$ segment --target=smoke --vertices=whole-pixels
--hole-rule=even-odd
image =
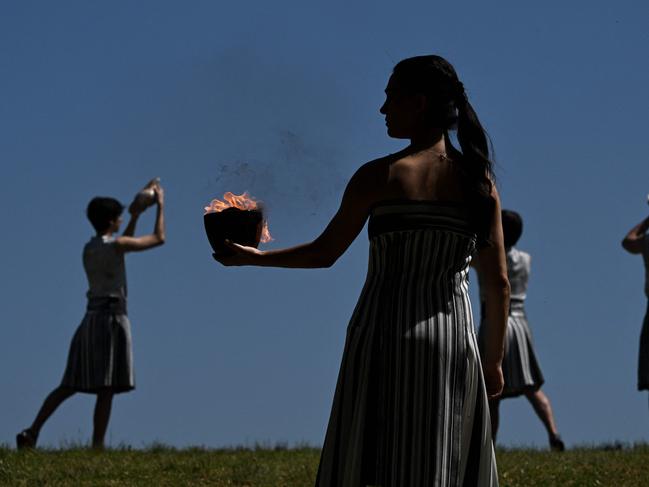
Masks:
[[[220,55],[197,73],[210,95],[204,97],[213,115],[209,121],[214,142],[206,169],[208,175],[204,190],[211,198],[220,197],[228,190],[239,194],[246,191],[262,203],[271,216],[275,212],[287,218],[330,216],[337,206],[349,173],[349,149],[339,142],[348,138],[354,124],[353,106],[340,82],[340,73],[326,72],[318,59],[292,59],[275,52],[272,57],[252,48],[233,48]]]
[[[277,135],[275,146],[269,148],[268,157],[230,160],[216,164],[216,175],[209,181],[208,188],[215,193],[215,197],[220,197],[219,192],[229,191],[238,192],[248,191],[253,197],[264,202],[264,207],[271,212],[279,207],[285,215],[287,211],[294,216],[307,214],[313,216],[331,212],[332,205],[336,205],[344,187],[346,180],[339,167],[340,162],[334,150],[308,143],[305,138],[290,130],[282,130]]]

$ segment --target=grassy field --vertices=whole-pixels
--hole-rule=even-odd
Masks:
[[[22,452],[0,447],[0,486],[133,486],[298,487],[311,487],[316,473],[319,451],[312,448],[288,449],[228,449],[224,450],[190,449],[177,450],[163,447],[154,447],[144,450],[117,449],[98,453],[83,449],[55,450],[39,450]],[[501,487],[568,486],[591,486],[622,487],[649,486],[649,445],[621,448],[617,447],[585,448],[575,449],[559,454],[542,451],[518,449],[497,451]]]

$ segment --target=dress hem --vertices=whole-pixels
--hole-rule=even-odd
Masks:
[[[69,389],[76,393],[96,394],[104,392],[110,392],[114,394],[118,394],[130,392],[135,390],[135,386],[105,386],[90,388],[81,388],[76,386],[72,386],[61,382],[60,386]]]

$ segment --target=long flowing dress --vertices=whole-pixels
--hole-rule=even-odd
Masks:
[[[491,437],[488,406],[468,292],[469,263],[475,250],[476,236],[470,227],[463,206],[429,202],[395,201],[381,204],[373,209],[369,222],[370,256],[366,281],[348,328],[342,362],[316,483],[317,487],[453,487],[466,486],[493,487],[498,485],[494,452]]]
[[[531,255],[512,246],[506,253],[508,278],[511,286],[510,307],[505,338],[505,350],[502,365],[504,379],[503,398],[518,396],[526,392],[538,390],[545,382],[533,344],[531,332],[524,307],[531,268]],[[484,319],[479,332],[479,344],[483,346],[484,332]],[[484,318],[484,304],[482,308]]]
[[[131,329],[126,307],[127,290],[124,254],[116,248],[114,238],[103,236],[93,237],[85,246],[83,253],[83,263],[89,285],[87,310],[71,341],[66,368],[61,385],[79,392],[95,393],[103,391],[118,393],[130,391],[135,387],[132,352]]]

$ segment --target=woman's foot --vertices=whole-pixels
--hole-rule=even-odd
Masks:
[[[566,449],[564,443],[559,434],[554,434],[549,437],[549,441],[551,450],[553,451],[562,452]]]
[[[16,435],[16,442],[18,450],[32,448],[36,446],[38,435],[34,433],[31,429],[27,428]]]

